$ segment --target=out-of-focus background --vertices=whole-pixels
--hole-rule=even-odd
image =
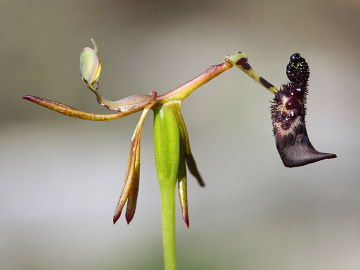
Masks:
[[[31,94],[55,100],[89,112],[106,113],[81,81],[78,71],[80,48],[90,45],[90,38],[94,37],[99,46],[103,67],[100,84],[106,97],[113,100],[154,89],[163,93],[190,79],[211,65],[220,63],[225,55],[241,50],[247,53],[254,68],[276,86],[286,82],[285,68],[291,53],[300,52],[307,60],[311,69],[307,122],[310,139],[318,150],[338,154],[338,158],[292,169],[285,168],[278,156],[272,134],[269,108],[272,95],[234,68],[202,87],[183,103],[183,112],[190,134],[193,151],[207,186],[201,189],[189,175],[190,229],[185,228],[178,211],[177,221],[179,269],[202,269],[301,270],[305,269],[350,270],[360,269],[360,203],[359,120],[360,4],[359,0],[301,1],[218,1],[210,0],[190,1],[146,0],[28,1],[0,0],[1,50],[0,203],[0,270],[161,269],[162,265],[159,195],[153,157],[151,116],[147,119],[142,140],[141,182],[137,212],[131,226],[126,226],[123,216],[115,227],[111,221],[126,169],[130,139],[139,115],[108,122],[92,122],[66,117],[22,100],[22,95]]]

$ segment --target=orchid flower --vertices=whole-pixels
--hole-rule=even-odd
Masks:
[[[305,125],[305,105],[308,86],[309,69],[305,60],[298,53],[291,56],[287,69],[287,73],[290,83],[278,88],[256,73],[248,62],[248,58],[244,53],[238,52],[225,57],[223,63],[211,66],[198,76],[174,89],[162,95],[158,95],[156,91],[151,90],[148,94],[139,94],[123,98],[117,101],[110,101],[102,96],[99,84],[99,80],[101,72],[101,64],[98,47],[93,39],[91,39],[93,46],[82,49],[80,57],[80,71],[81,77],[87,88],[94,93],[99,104],[115,113],[109,114],[96,114],[82,111],[67,105],[47,99],[29,95],[22,98],[65,115],[86,120],[101,121],[115,120],[141,111],[140,117],[132,137],[128,164],[121,192],[113,218],[114,225],[120,217],[126,204],[125,218],[129,225],[135,214],[139,187],[140,173],[140,144],[143,124],[150,110],[154,111],[154,149],[158,181],[160,186],[164,256],[164,267],[168,270],[176,270],[175,227],[175,191],[177,187],[184,222],[189,228],[189,215],[187,195],[187,168],[201,186],[205,187],[204,182],[200,174],[191,150],[189,136],[181,110],[181,104],[193,91],[232,67],[236,66],[272,93],[274,97],[272,108],[273,129],[277,148],[284,165],[288,167],[302,166],[317,161],[336,157],[337,155],[317,152],[309,141]]]

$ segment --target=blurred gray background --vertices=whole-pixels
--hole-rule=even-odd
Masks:
[[[247,53],[254,68],[276,85],[286,83],[285,68],[291,53],[299,52],[307,59],[311,70],[307,122],[310,139],[318,150],[337,153],[339,158],[292,169],[283,166],[275,148],[269,110],[271,95],[236,68],[230,70],[201,88],[183,103],[183,112],[190,134],[193,151],[207,186],[203,190],[189,176],[190,229],[185,228],[178,211],[177,221],[179,269],[326,270],[360,270],[360,199],[359,124],[360,1],[356,0],[305,1],[218,1],[210,0],[190,1],[145,0],[29,1],[0,0],[1,57],[0,196],[0,270],[121,269],[161,269],[162,265],[159,194],[153,157],[152,136],[152,115],[147,119],[142,140],[141,181],[137,213],[131,225],[127,226],[123,217],[115,227],[111,221],[126,169],[130,139],[139,115],[108,122],[93,122],[66,117],[22,100],[23,95],[30,94],[52,99],[89,112],[107,113],[84,86],[78,72],[80,48],[90,45],[91,36],[98,42],[103,66],[100,84],[105,96],[113,100],[154,89],[163,93],[190,79],[211,65],[220,63],[225,55],[241,50]]]

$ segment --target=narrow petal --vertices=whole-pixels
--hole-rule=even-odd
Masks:
[[[191,152],[191,151],[187,153],[186,154],[186,162],[190,172],[197,180],[200,186],[203,187],[205,186],[205,184],[202,178],[198,169],[194,158]]]
[[[23,97],[23,99],[27,100],[47,108],[65,115],[73,117],[87,120],[100,121],[105,121],[112,120],[124,117],[132,113],[133,112],[124,112],[113,114],[97,114],[85,112],[61,103],[35,96],[28,95]]]
[[[145,117],[150,110],[145,108],[140,118],[133,135],[130,150],[128,166],[124,184],[123,185],[121,193],[115,212],[113,219],[114,225],[120,217],[123,208],[125,204],[129,197],[131,191],[136,183],[136,158],[139,146],[140,142],[141,132]]]
[[[187,179],[186,166],[185,159],[184,146],[181,140],[180,141],[180,156],[178,172],[178,191],[180,203],[182,211],[182,217],[188,228],[189,226],[189,213],[188,209],[187,190]]]
[[[141,115],[133,135],[132,138],[127,171],[124,184],[123,185],[121,193],[114,215],[113,220],[114,225],[120,217],[124,206],[129,197],[134,189],[138,183],[137,178],[139,177],[140,163],[140,145],[141,133],[144,121],[149,111],[153,106],[156,102],[153,102],[146,107],[143,111]],[[134,206],[133,202],[130,202],[130,210]],[[132,201],[136,197],[132,196]],[[128,224],[131,220],[132,216],[128,221]]]
[[[135,136],[136,139],[132,141],[131,149],[130,150],[130,154],[127,171],[124,183],[122,187],[121,195],[120,196],[113,218],[113,223],[115,224],[120,217],[122,212],[122,210],[127,200],[134,185],[135,181],[135,165],[136,155],[138,140],[137,141],[138,136]]]
[[[138,144],[135,160],[135,168],[134,183],[129,195],[127,203],[126,213],[125,215],[127,223],[129,224],[133,218],[136,210],[137,200],[139,187],[140,167],[140,143]]]
[[[200,186],[204,187],[206,185],[205,184],[202,178],[198,169],[194,158],[191,151],[190,143],[188,134],[184,119],[181,113],[181,101],[174,101],[171,107],[169,106],[172,110],[174,114],[177,119],[181,136],[184,145],[186,162],[190,172],[197,180]]]

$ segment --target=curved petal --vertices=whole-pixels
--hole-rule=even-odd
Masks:
[[[187,187],[187,178],[186,167],[184,146],[182,140],[180,140],[180,155],[178,173],[177,178],[178,176],[178,191],[179,199],[182,211],[182,217],[187,227],[189,227],[189,212],[188,208]]]
[[[112,120],[124,117],[130,114],[135,112],[136,111],[119,112],[121,113],[111,114],[97,114],[85,112],[61,103],[43,98],[35,96],[28,95],[23,97],[23,99],[27,100],[47,108],[68,116],[79,118],[87,120],[100,121],[105,121]]]
[[[178,122],[181,138],[185,152],[185,158],[187,166],[188,167],[190,172],[196,179],[201,187],[205,187],[205,184],[200,173],[198,169],[190,147],[190,142],[186,125],[181,112],[181,101],[174,101],[167,107],[171,109]]]

